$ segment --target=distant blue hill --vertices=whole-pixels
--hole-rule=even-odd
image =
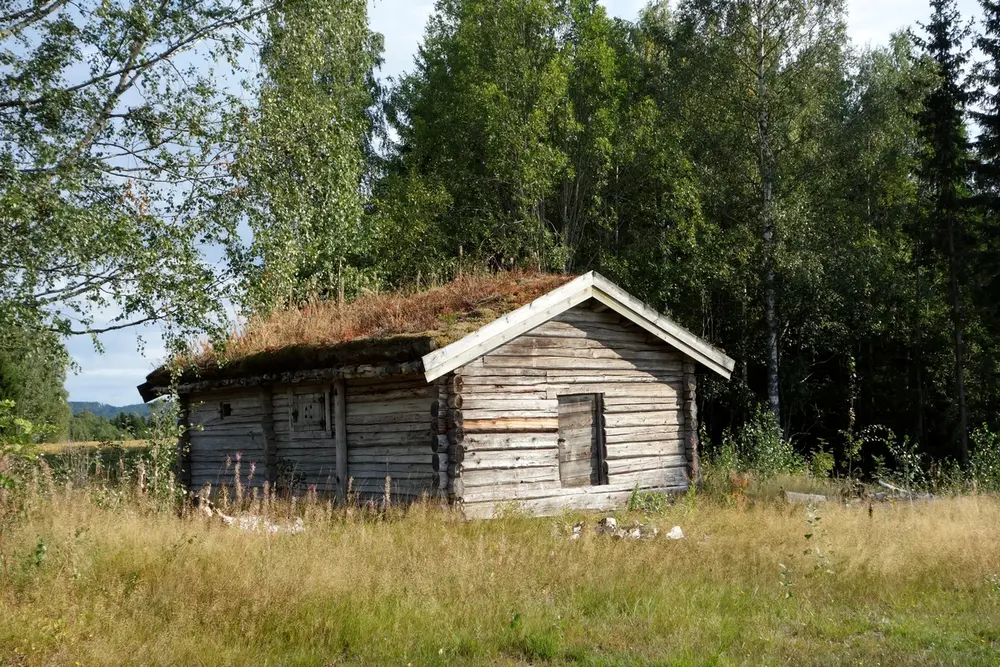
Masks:
[[[135,414],[142,416],[148,416],[150,413],[150,404],[134,404],[123,406],[114,406],[98,402],[69,401],[72,412],[75,415],[84,411],[89,411],[96,415],[111,419],[120,413]]]

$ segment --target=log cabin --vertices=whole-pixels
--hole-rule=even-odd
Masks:
[[[680,493],[699,479],[696,395],[699,370],[729,379],[735,363],[730,357],[594,272],[576,277],[525,273],[462,279],[434,289],[400,295],[364,297],[343,307],[332,304],[299,311],[297,324],[252,329],[229,346],[240,353],[195,359],[180,369],[157,368],[138,389],[145,401],[176,391],[185,428],[179,443],[179,478],[191,490],[233,481],[230,464],[240,457],[242,485],[262,485],[292,493],[310,488],[342,498],[384,495],[387,484],[394,499],[410,500],[425,496],[445,498],[469,517],[488,517],[510,506],[535,514],[552,514],[565,509],[610,509],[624,505],[634,489]]]

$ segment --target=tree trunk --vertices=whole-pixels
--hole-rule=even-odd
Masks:
[[[757,123],[759,150],[759,166],[761,177],[761,218],[763,233],[765,312],[767,333],[767,383],[769,406],[776,420],[781,423],[780,404],[779,358],[778,345],[778,320],[777,316],[774,259],[775,243],[772,208],[773,186],[773,156],[771,152],[769,119],[767,103],[766,60],[764,25],[763,17],[758,17],[757,36],[757,76],[759,112]]]
[[[956,388],[959,412],[960,444],[960,455],[963,466],[967,466],[969,458],[968,443],[968,424],[965,392],[964,373],[963,324],[958,275],[959,269],[955,241],[955,230],[954,220],[950,219],[948,227],[948,232],[950,275],[950,292],[952,311]]]
[[[917,443],[922,445],[924,437],[924,426],[923,422],[924,408],[924,399],[922,369],[923,360],[922,347],[922,302],[921,268],[919,256],[916,268],[916,303],[917,309],[915,327],[915,381],[917,393],[916,438]]]

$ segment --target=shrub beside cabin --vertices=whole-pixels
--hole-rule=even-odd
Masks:
[[[180,476],[189,489],[232,483],[233,472],[225,463],[240,454],[243,483],[254,463],[253,485],[268,483],[293,492],[313,486],[321,493],[383,496],[388,481],[393,499],[414,500],[423,494],[445,496],[471,517],[488,517],[505,505],[516,504],[535,514],[553,513],[565,508],[608,509],[623,505],[633,490],[684,491],[698,476],[698,424],[696,410],[696,371],[699,366],[728,379],[735,363],[728,356],[593,272],[577,277],[513,275],[461,279],[446,286],[381,303],[349,304],[342,311],[330,305],[332,339],[311,343],[286,332],[275,334],[277,344],[226,364],[205,360],[179,378],[182,417],[190,427],[181,441]],[[159,368],[138,389],[146,401],[168,390],[169,373]],[[433,323],[399,314],[408,310]]]

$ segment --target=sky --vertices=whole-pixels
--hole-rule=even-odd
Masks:
[[[84,337],[72,338],[66,342],[77,368],[68,375],[66,385],[71,401],[97,401],[114,405],[126,405],[141,401],[135,387],[143,381],[147,373],[163,361],[165,351],[156,326],[105,335],[101,340],[103,353],[97,351],[90,339]],[[370,0],[372,29],[385,35],[384,64],[380,75],[384,78],[394,77],[413,68],[413,61],[427,21],[433,9],[433,0]],[[929,4],[928,0],[847,0],[848,33],[856,45],[874,45],[886,43],[891,34],[929,18]],[[602,0],[610,15],[630,20],[636,17],[647,0]],[[959,0],[958,5],[964,18],[978,16],[977,0]]]

